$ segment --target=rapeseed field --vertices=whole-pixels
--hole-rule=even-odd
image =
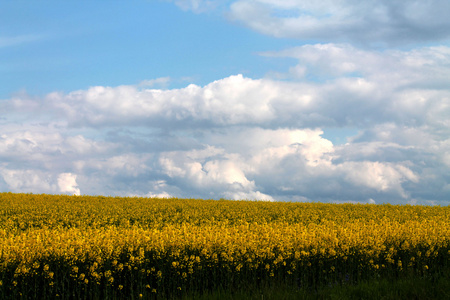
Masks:
[[[304,289],[314,289],[319,286],[353,284],[367,279],[380,277],[399,278],[410,275],[428,277],[438,276],[450,267],[450,208],[437,206],[328,204],[316,203],[274,203],[270,202],[119,197],[49,195],[0,193],[0,299],[118,299],[159,299],[174,298],[220,289],[229,291],[251,285],[284,283]]]

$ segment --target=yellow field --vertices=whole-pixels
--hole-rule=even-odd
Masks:
[[[0,298],[16,298],[23,294],[30,298],[46,295],[50,298],[116,298],[170,296],[219,288],[230,288],[259,283],[283,281],[303,287],[312,287],[322,284],[338,284],[381,276],[397,276],[437,274],[450,266],[450,207],[299,203],[284,203],[172,199],[127,198],[0,193]]]

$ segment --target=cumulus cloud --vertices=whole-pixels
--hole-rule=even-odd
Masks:
[[[145,182],[137,179],[145,175],[152,180],[171,180],[167,192],[174,196],[197,185],[197,192],[206,197],[212,196],[200,192],[202,186],[216,181],[217,194],[223,195],[226,189],[257,191],[270,195],[274,193],[305,195],[305,190],[293,189],[296,183],[288,176],[289,172],[298,181],[309,182],[296,174],[306,165],[317,165],[314,174],[340,174],[335,170],[319,173],[325,162],[336,165],[352,162],[383,162],[404,164],[418,175],[425,170],[416,163],[410,165],[408,161],[419,162],[424,166],[439,163],[434,172],[445,182],[443,166],[448,166],[449,107],[448,68],[449,55],[447,47],[423,48],[403,52],[362,50],[346,45],[325,44],[301,47],[270,54],[296,57],[304,68],[316,77],[314,81],[304,77],[290,83],[267,79],[252,79],[237,75],[213,82],[203,87],[193,85],[173,90],[141,89],[134,86],[98,87],[66,94],[52,93],[42,99],[26,98],[38,111],[41,104],[43,114],[54,111],[50,118],[59,119],[60,125],[53,125],[52,130],[31,126],[29,130],[16,130],[13,135],[3,134],[3,156],[13,162],[26,161],[38,168],[61,168],[59,172],[73,171],[80,175],[79,180],[90,186],[88,190],[98,193],[102,192],[89,177],[96,176],[107,178],[97,180],[97,186],[109,186],[122,192],[133,182],[135,192],[144,190]],[[360,134],[351,138],[345,147],[333,145],[315,132],[310,139],[290,136],[307,135],[307,128],[358,127]],[[402,198],[407,194],[402,187],[416,181],[397,176],[392,179],[397,183],[385,189],[371,188],[376,191],[391,192]],[[231,166],[238,166],[244,175],[233,184],[214,174],[213,166],[226,174]],[[330,187],[357,184],[350,176],[344,176],[348,181],[330,180]],[[216,162],[202,160],[200,152],[215,151]],[[280,174],[280,180],[270,181],[257,172]],[[99,135],[92,140],[82,135],[85,127],[90,136]],[[188,156],[189,160],[172,159],[171,152],[180,157]],[[16,105],[12,112],[26,110],[24,106]],[[347,165],[347,172],[363,165]],[[444,189],[438,186],[440,197],[447,194]],[[327,79],[325,74],[333,72],[335,77]],[[291,171],[283,173],[276,170],[281,167]],[[278,189],[270,183],[275,181],[283,189]],[[13,98],[10,103],[20,103],[20,98]],[[314,190],[308,197],[323,191]],[[110,180],[120,182],[114,185],[108,184]],[[298,164],[298,170],[292,170],[292,166]],[[243,165],[244,159],[253,163]],[[322,148],[328,153],[322,157]],[[392,68],[392,72],[384,72],[388,68]]]
[[[245,78],[241,75],[236,75],[211,83],[204,87],[191,84],[185,88],[169,90],[151,89],[140,89],[130,86],[108,87],[97,86],[84,91],[76,91],[66,95],[59,93],[49,94],[46,98],[46,103],[56,111],[65,114],[72,126],[81,126],[87,123],[91,125],[132,124],[154,125],[163,122],[171,126],[183,126],[187,123],[202,126],[206,123],[213,125],[223,125],[259,122],[269,120],[274,117],[266,103],[276,94],[279,87],[257,80]]]
[[[55,189],[51,182],[51,177],[47,174],[39,170],[21,169],[9,169],[2,167],[1,172],[3,179],[6,184],[7,190],[12,191],[41,192],[51,192],[55,191]]]
[[[77,176],[75,174],[69,173],[63,173],[58,176],[58,177],[57,181],[59,190],[61,193],[69,193],[75,195],[80,195],[80,190],[76,181]]]
[[[373,124],[392,122],[414,128],[427,125],[436,130],[446,131],[449,127],[447,116],[450,112],[448,101],[450,94],[446,88],[450,82],[450,49],[446,47],[428,47],[405,51],[376,51],[362,50],[349,45],[331,44],[315,44],[274,52],[267,52],[263,55],[278,57],[292,57],[298,59],[298,64],[285,72],[292,81],[281,81],[274,79],[253,79],[238,75],[230,76],[210,83],[202,87],[192,84],[180,89],[149,89],[132,86],[105,87],[99,86],[64,94],[59,92],[51,93],[41,99],[15,97],[9,103],[9,111],[25,111],[30,107],[45,114],[64,119],[71,128],[90,126],[98,127],[125,126],[175,129],[212,127],[241,126],[309,128],[324,127],[369,127]],[[300,76],[295,70],[303,70]]]
[[[397,45],[442,40],[450,36],[450,22],[446,13],[450,8],[449,2],[444,0],[422,1],[363,1],[347,0],[343,1],[267,0],[237,0],[230,5],[230,14],[231,18],[238,21],[252,29],[265,34],[281,38],[295,38],[305,40],[344,42],[350,42],[373,46],[386,45]]]
[[[142,85],[109,87],[99,86],[67,93],[56,92],[40,97],[19,94],[0,103],[9,113],[0,120],[0,187],[4,190],[28,192],[184,197],[304,201],[420,203],[448,204],[450,155],[449,123],[450,107],[450,51],[448,47],[425,47],[408,50],[367,50],[344,44],[327,43],[302,46],[263,54],[274,58],[281,57],[295,58],[297,63],[278,76],[288,80],[273,78],[253,79],[237,74],[200,86],[192,84],[180,89],[159,89],[151,85],[165,82],[159,78]],[[356,128],[358,134],[347,137],[347,143],[336,144],[324,137],[328,128],[348,128]]]
[[[214,0],[168,0],[184,10],[200,13],[223,12],[228,18],[262,34],[299,41],[300,46],[258,53],[270,60],[287,59],[296,61],[284,70],[268,71],[266,76],[258,79],[235,73],[202,86],[189,84],[182,88],[170,89],[171,76],[145,80],[135,85],[99,86],[68,92],[53,92],[41,97],[20,92],[0,101],[0,124],[0,190],[19,192],[117,195],[130,196],[248,199],[272,201],[315,201],[377,203],[450,204],[450,47],[443,45],[431,46],[433,42],[447,41],[450,35],[449,2],[444,0],[420,1],[395,1]],[[40,40],[43,36],[24,35],[0,38],[0,49]],[[328,138],[332,130],[343,133],[346,143],[336,143]]]
[[[67,193],[76,195],[80,195],[80,190],[77,186],[75,174],[67,173],[62,173],[56,176],[52,174],[52,172],[35,169],[11,169],[0,167],[0,175],[4,183],[3,187],[0,180],[0,188],[4,191],[22,192],[43,193]]]
[[[348,162],[338,165],[338,169],[346,178],[350,182],[357,186],[362,186],[370,188],[380,192],[387,191],[393,191],[405,199],[407,195],[400,184],[407,180],[416,183],[418,182],[418,176],[405,166],[401,164],[382,163],[378,162],[364,161],[362,162]]]

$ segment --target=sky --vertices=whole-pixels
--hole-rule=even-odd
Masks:
[[[450,205],[450,18],[450,2],[446,0],[313,1],[299,0],[194,0],[78,1],[0,1],[0,192],[158,197],[309,202]]]

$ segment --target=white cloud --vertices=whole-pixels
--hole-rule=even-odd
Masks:
[[[129,86],[120,86],[115,88],[107,87],[93,87],[85,91],[78,91],[67,94],[53,93],[46,96],[46,101],[50,107],[65,114],[73,125],[81,125],[87,123],[94,125],[109,125],[113,123],[117,124],[171,122],[182,124],[186,122],[207,122],[218,125],[222,125],[259,122],[269,120],[274,117],[267,102],[277,95],[278,86],[258,80],[252,80],[241,75],[236,75],[214,82],[202,88],[192,84],[183,89],[167,90],[148,89],[142,90]]]
[[[252,29],[267,35],[283,38],[295,38],[305,40],[351,42],[374,46],[383,45],[394,45],[441,40],[450,36],[450,22],[446,13],[450,8],[449,2],[444,0],[422,1],[357,1],[353,0],[335,1],[316,1],[294,0],[281,1],[277,0],[239,0],[233,2],[230,7],[231,18],[242,23]]]
[[[66,193],[80,195],[80,190],[77,185],[76,180],[77,175],[69,173],[62,173],[58,175],[53,175],[52,172],[37,170],[39,169],[8,169],[0,166],[0,177],[6,184],[6,186],[0,186],[3,190],[15,192],[40,193]]]
[[[406,199],[407,195],[400,184],[407,180],[417,183],[419,179],[410,169],[400,164],[396,164],[364,161],[365,162],[348,162],[338,165],[338,170],[343,173],[346,179],[356,185],[354,186],[363,186],[383,192],[386,191],[393,191]]]
[[[405,182],[419,183],[419,177],[409,168],[407,163],[395,163],[372,161],[340,161],[331,142],[321,137],[322,131],[318,130],[297,130],[281,129],[277,130],[251,129],[240,128],[240,130],[226,130],[205,138],[210,142],[222,147],[219,151],[210,151],[202,156],[181,151],[169,153],[164,153],[160,161],[162,170],[176,185],[187,186],[194,190],[206,189],[217,195],[223,195],[233,199],[240,196],[273,199],[277,199],[270,195],[277,195],[281,199],[289,193],[294,200],[295,195],[313,194],[325,196],[333,192],[333,188],[324,187],[331,182],[330,186],[339,188],[350,187],[348,192],[362,197],[367,190],[371,190],[375,193],[385,193],[402,198],[409,197],[401,185]],[[360,195],[358,191],[362,187],[364,191]]]
[[[246,177],[242,170],[231,161],[229,160],[215,160],[209,161],[203,166],[204,171],[207,175],[210,180],[217,183],[222,184],[236,184],[241,185],[245,188],[253,184]]]
[[[302,78],[297,78],[293,81],[284,82],[270,79],[253,79],[238,75],[215,81],[203,87],[192,84],[182,89],[141,89],[133,86],[95,87],[66,94],[52,93],[46,96],[41,110],[44,115],[53,112],[52,117],[62,118],[73,127],[93,126],[97,127],[120,126],[136,126],[178,129],[186,128],[221,127],[236,125],[255,126],[268,128],[279,127],[303,128],[344,127],[369,127],[375,124],[390,122],[415,127],[427,124],[437,130],[449,129],[448,122],[450,92],[445,88],[450,82],[450,49],[446,47],[429,47],[406,51],[376,51],[362,50],[348,45],[318,44],[298,47],[277,52],[265,53],[265,55],[298,58],[297,67],[303,70]],[[40,99],[28,100],[32,103],[42,103]],[[16,106],[16,111],[25,109]]]
[[[76,174],[68,173],[61,173],[58,177],[57,181],[58,185],[59,191],[63,193],[69,193],[75,195],[80,195],[80,190],[76,181],[77,176]]]
[[[269,60],[296,61],[284,70],[268,71],[266,76],[258,79],[238,74],[225,77],[202,86],[190,84],[183,88],[170,89],[171,77],[148,79],[133,85],[97,86],[70,92],[53,92],[41,97],[20,92],[0,103],[0,138],[0,190],[18,192],[123,195],[274,200],[380,203],[448,204],[450,193],[450,46],[431,46],[450,37],[450,3],[446,0],[417,1],[387,0],[374,1],[234,0],[166,0],[187,11],[198,13],[220,13],[251,29],[270,36],[301,41],[301,46],[259,53]],[[0,38],[0,48],[18,46],[40,40],[45,36],[21,35]],[[328,129],[343,129],[350,128],[359,134],[346,134],[347,144],[334,144],[326,138]]]
[[[264,194],[258,191],[254,192],[236,192],[228,191],[224,193],[224,195],[226,199],[237,200],[250,200],[267,201],[272,202],[275,200],[269,195]]]
[[[9,169],[2,167],[0,169],[0,173],[7,185],[6,190],[11,191],[33,192],[36,193],[45,193],[43,192],[51,193],[55,192],[55,188],[52,182],[52,178],[46,173],[39,170],[19,169]]]
[[[144,196],[146,197],[157,198],[170,198],[174,197],[169,194],[165,192],[156,194],[152,193],[148,193]]]
[[[391,87],[415,86],[420,87],[444,87],[448,80],[450,61],[450,48],[446,46],[417,48],[409,51],[391,50],[378,51],[370,50],[362,50],[348,44],[337,44],[330,43],[324,44],[304,45],[275,52],[271,51],[260,54],[271,57],[288,57],[298,59],[299,63],[295,68],[304,68],[303,75],[311,74],[316,76],[320,79],[337,79],[343,77],[353,77],[364,78],[368,81],[375,81]]]
[[[273,57],[291,57],[299,60],[295,67],[302,70],[301,74],[286,69],[287,82],[268,78],[254,79],[238,75],[226,77],[203,86],[192,85],[179,89],[148,89],[136,86],[96,87],[67,93],[55,92],[42,97],[18,95],[1,103],[10,113],[1,120],[0,150],[1,174],[0,186],[3,190],[76,193],[118,195],[143,195],[185,197],[304,201],[363,202],[424,203],[444,203],[449,195],[450,144],[449,140],[450,90],[450,50],[446,47],[427,47],[404,51],[384,51],[364,50],[345,44],[315,44],[264,54]],[[335,145],[324,137],[324,128],[343,127],[355,128],[359,133],[348,140],[347,144]]]

